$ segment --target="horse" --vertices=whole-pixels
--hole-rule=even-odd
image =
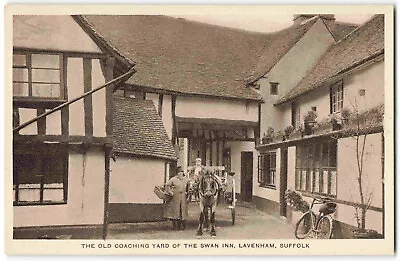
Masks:
[[[199,219],[199,225],[197,231],[197,235],[199,236],[203,234],[203,224],[206,223],[206,227],[208,224],[208,210],[210,210],[210,219],[211,227],[210,236],[216,236],[215,225],[215,210],[217,206],[219,196],[220,186],[213,172],[208,169],[200,178],[198,187],[200,211],[201,211]]]

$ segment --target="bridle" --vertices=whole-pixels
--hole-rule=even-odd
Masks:
[[[214,197],[217,195],[219,187],[219,185],[215,177],[214,178],[214,174],[207,172],[209,173],[206,173],[201,177],[199,187],[199,195],[203,197]],[[210,194],[206,195],[208,193],[206,192],[211,192]]]

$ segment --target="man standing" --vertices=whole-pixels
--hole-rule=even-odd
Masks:
[[[187,196],[188,184],[188,180],[185,176],[182,167],[178,166],[177,169],[177,175],[171,178],[165,185],[171,189],[173,193],[172,199],[165,203],[165,208],[164,217],[168,219],[172,220],[173,225],[173,229],[180,229],[184,230],[186,226],[186,222],[188,215],[187,202],[186,198]]]

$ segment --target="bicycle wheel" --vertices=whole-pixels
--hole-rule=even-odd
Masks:
[[[333,225],[332,219],[331,216],[327,215],[329,216],[322,216],[318,221],[316,230],[317,232],[317,238],[320,239],[330,239],[332,235]]]
[[[303,239],[307,237],[311,232],[313,230],[313,226],[315,223],[316,217],[314,213],[310,211],[309,211],[305,213],[304,213],[296,224],[295,235],[296,238],[299,239]]]

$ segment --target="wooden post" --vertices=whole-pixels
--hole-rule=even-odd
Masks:
[[[108,144],[106,144],[104,148],[105,152],[105,158],[104,156],[105,164],[105,178],[104,193],[104,207],[103,228],[103,237],[104,241],[107,237],[108,227],[108,215],[109,195],[109,187],[110,181],[109,183],[110,177],[110,157],[112,148],[113,147]]]
[[[106,239],[108,230],[108,215],[109,197],[110,163],[110,157],[112,149],[112,144],[105,144],[104,150],[105,150],[105,170],[104,205],[103,230],[103,239]],[[107,88],[106,91],[106,133],[108,138],[112,138],[113,130],[113,88]],[[115,58],[109,56],[106,61],[106,75],[105,77],[107,82],[113,79],[113,73],[115,62]]]

